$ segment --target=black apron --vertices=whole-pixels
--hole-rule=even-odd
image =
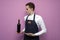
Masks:
[[[28,19],[28,15],[25,22],[25,33],[29,33],[33,33],[33,34],[38,32],[38,27],[35,21],[35,13],[33,19],[34,20],[26,20]],[[39,40],[39,36],[28,36],[25,34],[24,35],[24,40]]]

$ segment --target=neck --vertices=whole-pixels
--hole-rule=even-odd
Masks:
[[[28,15],[32,15],[34,12],[32,10],[31,13]]]

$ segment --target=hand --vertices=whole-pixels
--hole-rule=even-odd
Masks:
[[[36,36],[32,33],[25,33],[26,35],[31,36]]]

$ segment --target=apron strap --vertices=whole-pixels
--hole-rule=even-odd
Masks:
[[[35,13],[33,19],[35,22]]]

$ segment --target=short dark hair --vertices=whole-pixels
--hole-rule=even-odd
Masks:
[[[34,3],[30,2],[25,5],[30,7],[28,8],[33,8],[33,12],[35,10],[35,6]]]

